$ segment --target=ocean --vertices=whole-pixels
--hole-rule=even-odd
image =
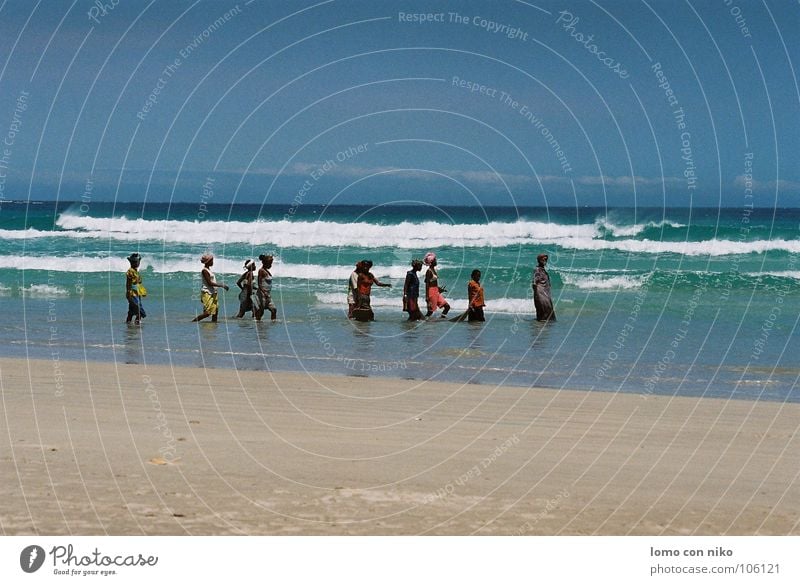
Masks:
[[[0,344],[3,356],[48,359],[57,375],[60,360],[93,360],[271,371],[284,370],[375,378],[374,396],[382,396],[380,376],[520,387],[520,391],[533,386],[656,395],[707,396],[749,400],[800,401],[798,321],[800,314],[800,210],[718,209],[496,208],[415,206],[213,205],[151,203],[3,202],[0,208]],[[403,279],[412,259],[432,250],[438,254],[440,277],[455,316],[466,307],[466,288],[472,269],[482,270],[486,299],[486,323],[458,323],[437,319],[407,324],[401,301]],[[275,255],[273,299],[278,308],[278,322],[235,320],[238,306],[235,283],[245,260],[265,253]],[[394,287],[372,290],[376,322],[360,323],[347,320],[346,283],[356,261],[371,258],[375,275]],[[221,296],[220,323],[190,322],[199,311],[200,256],[207,251],[215,253],[215,274],[233,288]],[[548,252],[557,323],[535,322],[530,286],[536,255]],[[148,316],[141,327],[126,325],[125,274],[132,251],[143,255],[141,273],[149,293],[144,303]]]

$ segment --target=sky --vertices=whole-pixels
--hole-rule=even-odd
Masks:
[[[224,203],[513,205],[517,206],[800,207],[800,93],[796,65],[800,64],[800,2],[789,0],[438,1],[352,1],[0,0],[0,200],[197,201]]]

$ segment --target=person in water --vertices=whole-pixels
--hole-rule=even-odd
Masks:
[[[239,311],[235,318],[242,318],[247,311],[251,311],[255,318],[260,310],[260,304],[256,292],[254,284],[254,275],[256,264],[251,260],[246,260],[244,264],[244,271],[235,284],[240,288],[239,298],[240,304]]]
[[[211,316],[213,322],[217,322],[218,318],[218,288],[223,288],[227,291],[230,288],[224,284],[216,282],[215,277],[211,269],[214,262],[214,258],[212,254],[206,254],[201,257],[201,262],[204,266],[201,272],[202,285],[201,290],[201,301],[203,308],[203,312],[191,321],[197,322]]]
[[[411,263],[412,269],[407,272],[404,284],[403,293],[403,303],[404,311],[408,312],[409,316],[408,321],[417,321],[423,319],[423,315],[419,307],[419,291],[420,283],[418,273],[422,267],[422,261],[418,259],[413,259]]]
[[[257,281],[257,292],[258,310],[255,314],[257,321],[260,321],[265,310],[269,310],[271,315],[271,321],[275,321],[277,316],[277,310],[271,298],[272,284],[272,275],[270,270],[273,264],[274,259],[272,255],[262,255],[258,256],[262,263],[262,265],[258,272]]]
[[[549,258],[548,254],[538,254],[537,259],[538,265],[534,271],[532,282],[533,295],[537,321],[556,321],[551,292],[551,287],[550,278],[546,268],[546,264]]]
[[[127,258],[130,264],[130,268],[126,271],[126,296],[128,303],[128,311],[126,323],[130,323],[135,317],[135,324],[140,324],[142,318],[147,316],[142,304],[142,299],[146,294],[146,290],[142,283],[142,278],[138,270],[142,256],[136,252]]]
[[[358,275],[357,286],[357,305],[354,310],[354,318],[363,321],[370,321],[374,320],[374,314],[371,308],[371,289],[373,285],[381,287],[391,287],[391,284],[381,282],[370,272],[373,264],[369,259],[362,262],[362,268]]]
[[[363,260],[356,263],[354,271],[351,274],[348,283],[348,291],[347,295],[348,309],[348,318],[353,320],[353,311],[357,303],[357,298],[358,276],[364,262]]]
[[[478,269],[472,271],[470,280],[467,288],[469,303],[467,313],[467,320],[470,322],[485,322],[484,311],[485,304],[484,299],[484,288],[480,285],[481,273]]]
[[[423,259],[424,264],[428,267],[425,277],[425,284],[427,307],[427,312],[426,317],[430,317],[439,308],[444,308],[441,317],[445,318],[450,309],[450,306],[441,293],[446,292],[446,288],[439,285],[438,276],[438,271],[436,267],[438,263],[435,252],[428,252]]]

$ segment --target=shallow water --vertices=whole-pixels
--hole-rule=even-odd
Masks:
[[[4,307],[0,335],[4,355],[57,359],[83,359],[263,370],[304,370],[354,376],[393,377],[509,385],[798,401],[798,349],[800,212],[755,211],[743,237],[741,211],[695,210],[511,209],[448,209],[431,218],[430,211],[409,207],[303,207],[287,221],[285,207],[219,206],[200,222],[192,205],[94,205],[85,213],[76,204],[5,204],[0,210],[0,306]],[[244,260],[266,252],[276,254],[274,299],[280,311],[277,323],[232,319],[239,307],[235,292],[223,293],[220,324],[189,322],[198,311],[199,255],[207,250],[216,252],[215,273],[232,286]],[[441,277],[456,315],[466,307],[466,283],[474,267],[484,272],[487,323],[478,324],[432,321],[406,324],[401,308],[400,291],[409,260],[433,248],[439,253]],[[368,255],[375,263],[374,273],[395,288],[374,290],[375,323],[357,323],[346,320],[345,287],[354,262]],[[142,253],[148,317],[141,328],[125,326],[124,274],[131,251]],[[535,255],[548,251],[558,322],[536,323],[529,288]],[[207,242],[210,222],[219,221],[220,233]]]

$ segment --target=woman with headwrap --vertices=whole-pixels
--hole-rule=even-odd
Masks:
[[[141,256],[137,253],[133,253],[128,258],[130,266],[126,273],[126,296],[128,303],[128,311],[126,323],[130,323],[133,318],[135,318],[135,324],[140,324],[140,319],[147,317],[141,300],[146,294],[146,290],[142,283],[142,278],[138,270],[140,264]]]
[[[420,284],[418,274],[422,267],[422,261],[418,259],[413,259],[411,263],[412,269],[407,272],[404,284],[403,293],[403,303],[404,311],[408,312],[409,316],[408,321],[417,321],[424,318],[418,304]]]
[[[240,306],[239,311],[235,318],[242,318],[247,311],[252,311],[253,317],[257,316],[260,310],[260,304],[254,286],[254,273],[256,265],[252,260],[246,260],[244,264],[245,270],[236,283],[240,290],[239,296]]]
[[[450,309],[450,306],[441,293],[446,292],[446,288],[439,285],[438,276],[438,271],[436,267],[438,263],[435,252],[428,252],[423,259],[424,264],[429,267],[425,276],[425,283],[427,307],[427,312],[426,317],[430,317],[439,308],[444,308],[441,317],[445,318]]]
[[[547,254],[538,254],[537,259],[538,265],[534,272],[532,282],[533,295],[537,321],[556,321],[551,292],[550,278],[546,268],[546,264],[549,258]]]
[[[227,291],[230,288],[224,284],[216,282],[215,277],[211,269],[214,262],[214,258],[212,254],[208,253],[201,256],[201,262],[204,266],[201,272],[201,278],[202,282],[200,299],[203,306],[203,312],[192,320],[194,323],[200,321],[210,316],[212,317],[212,322],[217,322],[218,318],[218,288],[223,288]]]
[[[371,308],[371,289],[373,285],[381,287],[391,287],[391,284],[380,282],[370,271],[373,265],[372,261],[367,260],[362,262],[362,271],[358,274],[357,289],[357,303],[353,312],[355,320],[364,321],[370,321],[374,320],[374,314]]]
[[[358,276],[363,266],[364,261],[363,260],[356,263],[354,271],[352,272],[348,281],[348,290],[347,294],[348,310],[348,319],[354,319],[353,311],[357,304],[357,298]]]
[[[258,256],[262,263],[262,265],[258,272],[257,283],[257,294],[258,310],[255,314],[257,321],[260,321],[265,310],[269,310],[271,314],[271,320],[275,322],[277,314],[277,310],[271,298],[272,284],[272,275],[270,270],[274,259],[272,255],[262,255]]]

